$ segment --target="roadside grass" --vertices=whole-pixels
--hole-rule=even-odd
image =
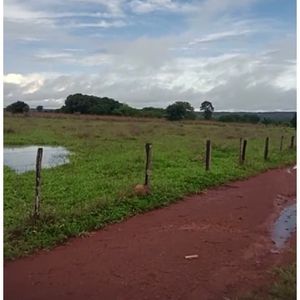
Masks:
[[[291,264],[291,265],[284,267],[274,269],[272,273],[274,279],[273,283],[262,291],[256,291],[242,297],[234,300],[296,300],[296,263]]]
[[[274,272],[278,279],[272,286],[270,292],[270,294],[272,298],[272,300],[281,300],[283,299],[288,300],[292,300],[296,299],[296,265],[295,263],[285,268],[277,268]]]
[[[121,221],[135,214],[167,205],[182,198],[186,194],[193,193],[234,180],[246,178],[268,169],[295,163],[296,153],[288,148],[290,137],[296,133],[292,128],[271,126],[188,121],[190,122],[172,122],[156,119],[146,121],[142,120],[117,118],[113,119],[95,119],[80,117],[57,117],[53,115],[47,118],[34,116],[28,117],[4,116],[4,145],[57,145],[64,146],[71,152],[69,164],[50,169],[42,169],[42,187],[41,218],[35,224],[30,217],[33,211],[35,175],[33,171],[18,174],[4,166],[4,254],[6,259],[12,259],[29,254],[38,249],[50,248],[70,237],[85,234],[89,231],[100,228],[109,223]],[[147,196],[136,196],[132,190],[136,184],[142,184],[144,179],[145,158],[144,145],[147,141],[153,143],[153,174],[151,178],[152,193]],[[212,164],[211,171],[205,172],[204,165],[205,140],[212,139]],[[239,137],[248,138],[246,162],[242,167],[238,163]],[[264,141],[266,136],[270,136],[270,158],[267,162],[263,160]],[[279,152],[280,138],[283,134],[285,138],[284,151]]]

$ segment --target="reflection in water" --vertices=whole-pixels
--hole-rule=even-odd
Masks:
[[[56,166],[65,164],[69,162],[68,156],[69,152],[66,148],[62,147],[40,146],[29,146],[25,147],[10,147],[4,148],[4,164],[12,169],[18,173],[23,173],[27,171],[35,170],[37,150],[39,147],[43,148],[42,168],[51,168]]]
[[[285,243],[290,237],[292,233],[296,231],[296,203],[285,208],[281,213],[279,217],[276,221],[273,227],[272,232],[272,237],[271,235],[272,240],[277,248],[283,248]]]

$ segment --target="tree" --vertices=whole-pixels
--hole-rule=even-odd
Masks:
[[[139,110],[131,107],[130,106],[126,104],[122,104],[119,108],[115,109],[113,112],[114,115],[127,116],[132,116],[130,117],[138,116],[139,112]]]
[[[296,113],[294,113],[294,115],[290,122],[291,126],[296,129],[297,125],[297,120]]]
[[[256,114],[243,114],[229,113],[229,114],[221,116],[220,116],[218,120],[224,122],[230,122],[247,123],[251,123],[255,124],[259,122],[260,121],[260,117]],[[262,123],[267,122],[269,121],[265,119],[265,122],[263,119]]]
[[[206,120],[210,120],[212,117],[212,113],[213,115],[214,108],[211,102],[207,101],[203,101],[205,102],[202,102],[200,109],[202,111],[204,111],[204,117]]]
[[[29,111],[29,105],[22,101],[18,101],[13,103],[12,104],[7,106],[6,109],[6,111],[13,113],[24,113]]]
[[[272,120],[268,118],[262,118],[264,119],[260,122],[265,125],[269,125],[272,124]]]
[[[94,96],[78,94],[69,95],[65,101],[65,105],[61,109],[62,112],[67,113],[76,113],[74,112],[85,114],[111,115],[112,115],[114,111],[120,108],[122,104],[115,100],[107,97],[102,98]]]
[[[140,114],[143,118],[144,117],[161,118],[165,116],[166,114],[166,113],[165,109],[161,108],[149,107],[145,107],[140,110]]]
[[[40,105],[36,107],[36,109],[38,112],[42,112],[43,110],[43,106]]]
[[[195,115],[194,113],[194,109],[189,102],[184,102],[178,101],[173,104],[168,106],[166,109],[166,114],[168,119],[171,120],[172,120],[193,119]]]

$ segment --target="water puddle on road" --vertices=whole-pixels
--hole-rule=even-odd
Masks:
[[[291,237],[292,233],[296,231],[296,203],[295,203],[283,209],[280,215],[274,224],[271,233],[271,237],[277,249],[282,249],[289,238]]]
[[[70,153],[66,148],[62,147],[43,146],[39,146],[35,145],[36,146],[16,147],[4,147],[4,165],[7,166],[15,171],[20,174],[28,171],[35,170],[37,150],[39,147],[43,148],[42,168],[52,168],[61,165],[69,163],[69,159],[68,156]]]

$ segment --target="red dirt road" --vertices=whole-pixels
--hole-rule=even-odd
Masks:
[[[296,190],[296,171],[289,172],[285,169],[269,171],[245,181],[236,182],[190,197],[168,207],[133,217],[124,222],[108,226],[103,230],[91,233],[89,237],[72,239],[66,244],[48,252],[42,251],[35,255],[12,262],[5,263],[4,272],[4,295],[6,300],[89,299],[131,299],[185,299],[192,300],[221,299],[250,290],[266,282],[268,275],[266,271],[277,265],[287,263],[295,259],[295,236],[287,245],[281,254],[270,253],[273,246],[270,236],[270,227],[282,208],[295,198]],[[185,255],[199,255],[194,259],[185,259]]]

